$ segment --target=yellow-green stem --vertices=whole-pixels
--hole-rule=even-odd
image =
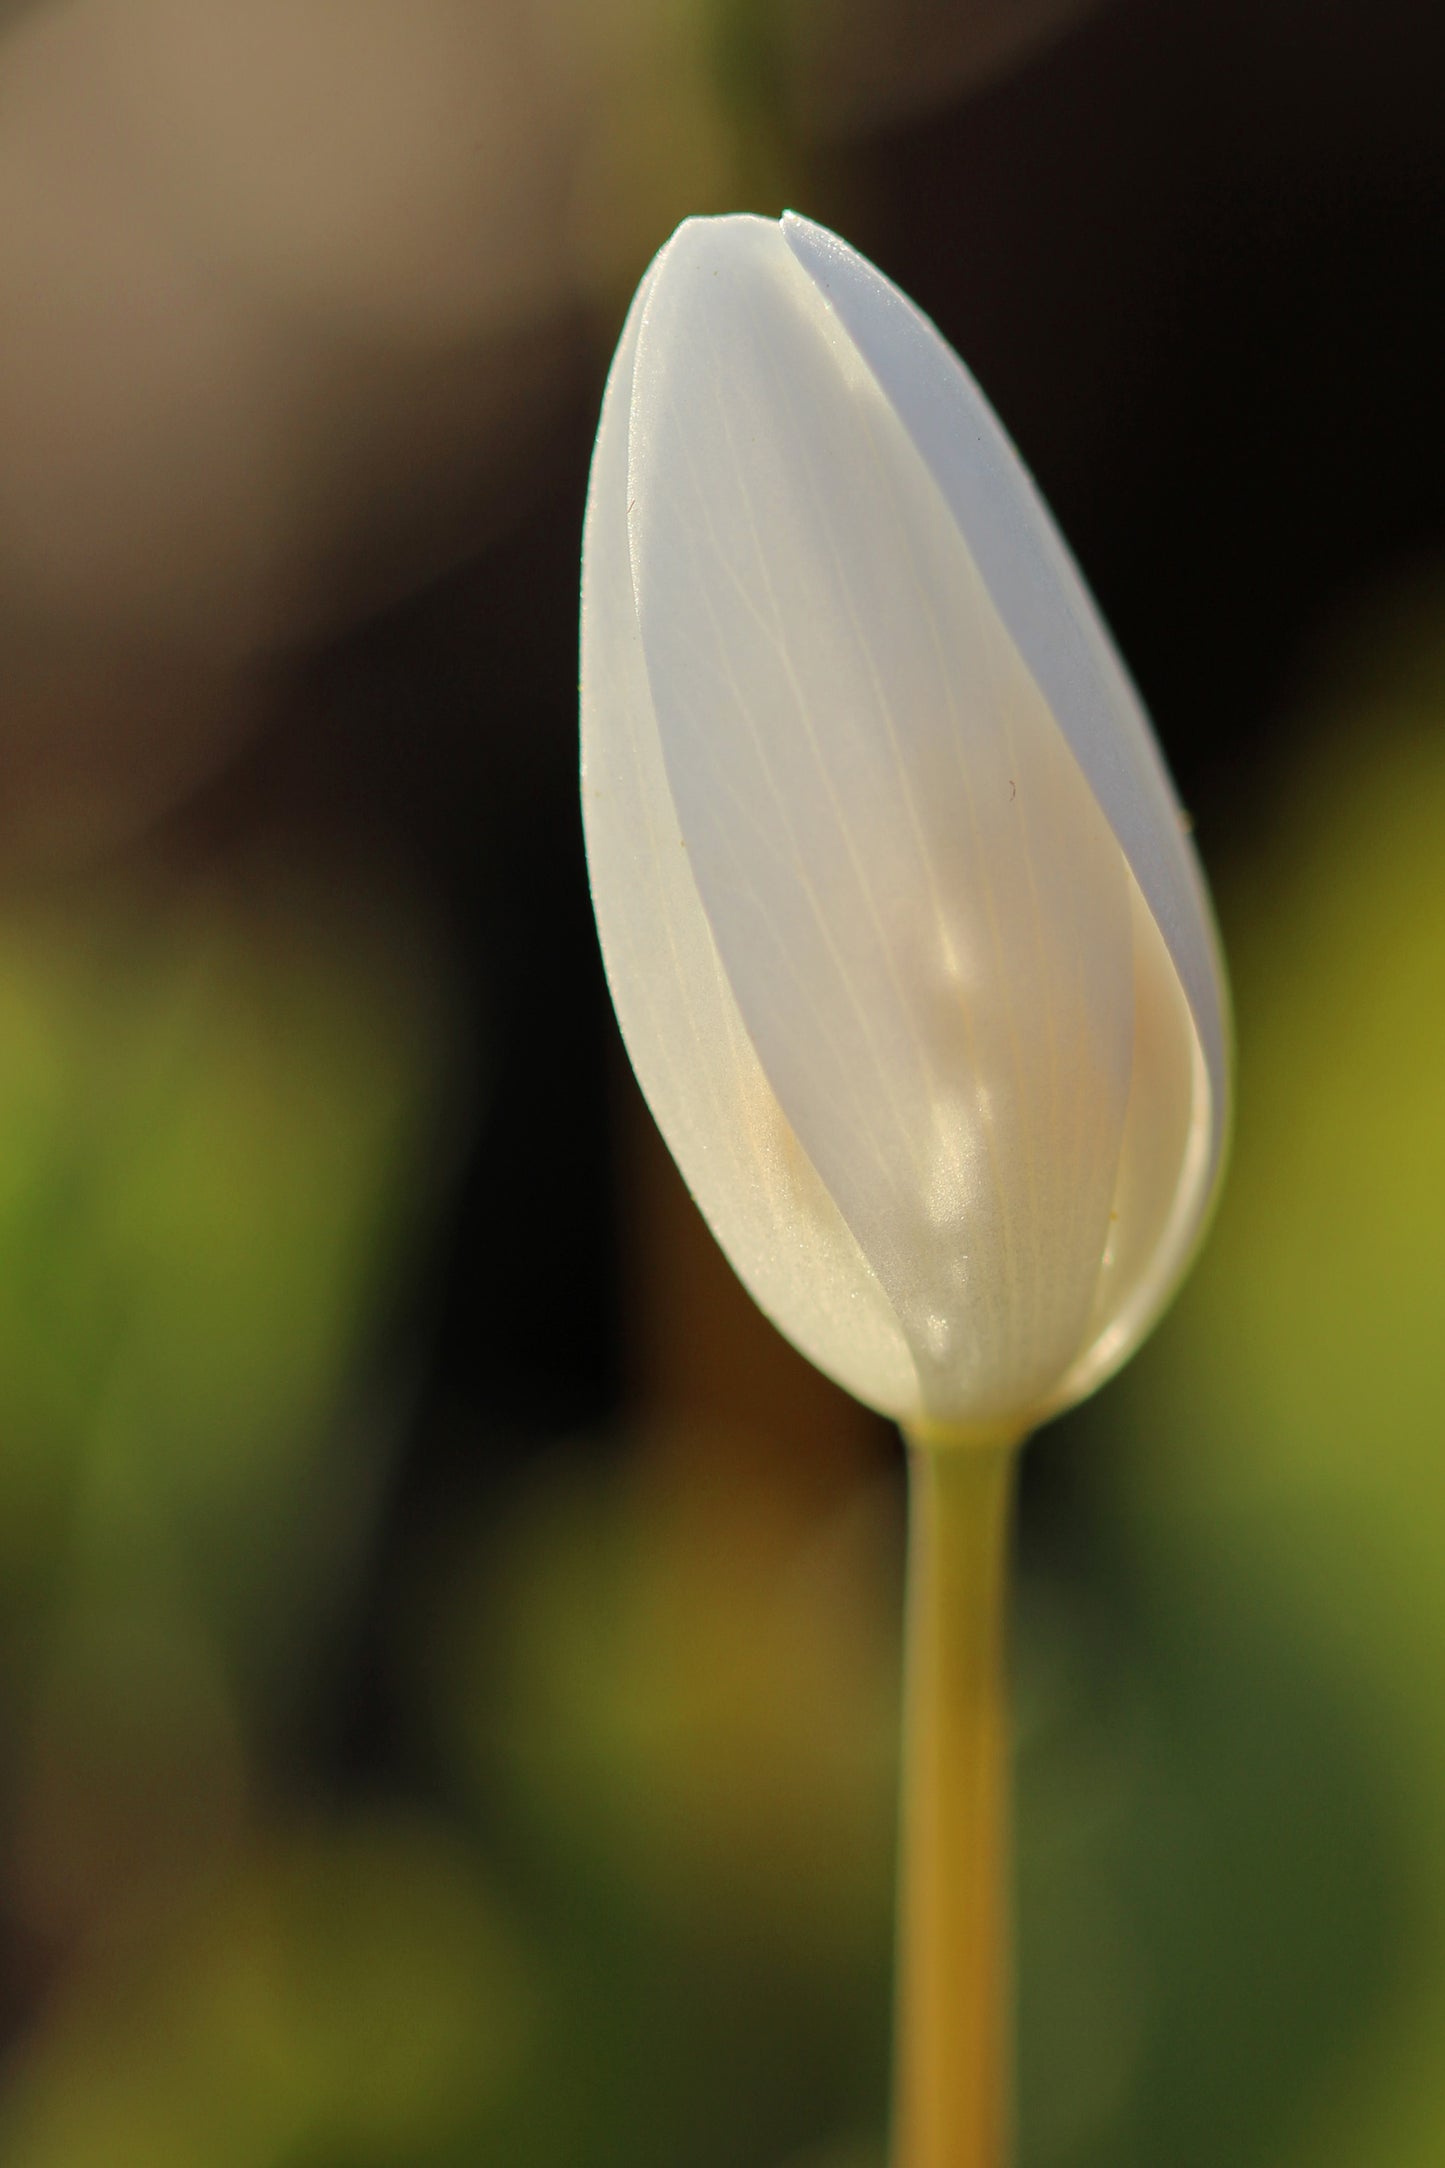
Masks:
[[[1005,1655],[1005,1619],[1016,1442],[944,1441],[909,1439],[909,1536],[905,1646],[904,1741],[892,2168],[1007,2168],[1012,2142],[1012,1990],[1009,1885],[1009,1726]]]

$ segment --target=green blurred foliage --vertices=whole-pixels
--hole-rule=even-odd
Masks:
[[[1369,1728],[1279,1590],[1223,1546],[1213,1551],[1174,1525],[1112,1533],[1102,1517],[1090,1527],[1092,1555],[1082,1589],[1032,1583],[1045,1631],[1025,1604],[1019,1674],[1027,1715],[1019,1768],[1023,2156],[1031,2168],[1149,2168],[1149,2164],[1275,2163],[1299,2117],[1374,2019],[1397,1971],[1408,1890],[1393,1855],[1393,1801],[1372,1756]]]
[[[417,964],[406,926],[322,903],[322,886],[290,892],[255,876],[70,896],[60,905],[16,906],[0,923],[0,1426],[0,1579],[5,1601],[47,1605],[102,1594],[110,1580],[197,1617],[246,1665],[285,1663],[314,1569],[359,1534],[366,1426],[343,1420],[361,1334],[415,1210],[425,1116],[440,1085],[443,1039],[441,993]]]
[[[1281,1732],[1251,1767],[1237,1748],[1238,1778],[1270,1786],[1274,1836],[1261,1865],[1314,1887],[1312,1954],[1331,1968],[1298,2010],[1302,2026],[1330,1993],[1351,2019],[1278,2130],[1271,2161],[1322,2168],[1425,2168],[1445,2155],[1445,2103],[1437,2048],[1445,2028],[1445,1574],[1445,1394],[1440,1325],[1445,1269],[1445,1003],[1445,731],[1445,656],[1438,579],[1375,606],[1325,657],[1303,711],[1319,746],[1281,785],[1270,846],[1224,899],[1239,1002],[1240,1082],[1236,1156],[1219,1221],[1189,1292],[1120,1395],[1136,1445],[1118,1463],[1117,1499],[1143,1549],[1181,1561],[1217,1612],[1221,1670],[1245,1620],[1269,1620],[1301,1650],[1348,1725],[1331,1750]],[[1271,1953],[1255,1923],[1234,1908],[1242,1987]],[[1341,1930],[1340,1905],[1394,1934],[1395,1963]],[[1373,1813],[1340,1789],[1350,1765],[1373,1796]],[[1333,1824],[1319,1824],[1320,1794],[1341,1794]],[[1250,2071],[1252,2100],[1268,2100],[1270,2073]],[[1238,1658],[1226,1675],[1243,1695],[1253,1687]]]
[[[6,1898],[31,1931],[61,1938],[120,1911],[141,1919],[209,1872],[242,1830],[255,1748],[279,1738],[316,1680],[364,1544],[385,1459],[383,1375],[361,1353],[433,1181],[447,1022],[443,981],[402,908],[383,915],[260,864],[225,873],[110,884],[9,906],[0,923],[0,1702],[10,1759]]]

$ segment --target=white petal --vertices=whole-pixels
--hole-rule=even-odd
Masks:
[[[782,222],[786,241],[863,357],[933,476],[969,543],[984,585],[1103,809],[1156,921],[1185,992],[1202,1047],[1209,1102],[1196,1115],[1210,1130],[1207,1164],[1195,1196],[1196,1227],[1222,1159],[1228,1120],[1228,1028],[1224,980],[1207,892],[1159,748],[1138,698],[1067,546],[1015,449],[971,375],[922,312],[873,266],[827,230],[789,213]]]
[[[1174,965],[1140,888],[1130,879],[1135,943],[1134,1053],[1130,1096],[1108,1240],[1097,1286],[1090,1344],[1054,1397],[1055,1407],[1069,1406],[1103,1383],[1138,1346],[1177,1284],[1200,1232],[1202,1208],[1208,1194],[1215,1143],[1208,1117],[1211,1095],[1203,1054]]]
[[[937,1420],[1017,1417],[1044,1403],[1087,1343],[1120,1163],[1134,1045],[1134,949],[1129,874],[1113,832],[990,597],[952,513],[870,369],[775,225],[736,218],[685,225],[659,258],[637,344],[629,471],[632,565],[643,651],[669,781],[694,880],[742,1020],[781,1108],[896,1307]]]
[[[809,1358],[860,1398],[897,1416],[911,1413],[919,1402],[916,1374],[893,1311],[852,1236],[781,1115],[737,1012],[694,886],[665,774],[637,631],[627,545],[628,419],[638,327],[647,286],[633,305],[608,385],[590,485],[584,551],[582,635],[583,810],[593,896],[611,991],[630,1057],[660,1129],[723,1249],[756,1300]]]

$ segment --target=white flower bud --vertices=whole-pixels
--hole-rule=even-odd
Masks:
[[[977,386],[923,315],[845,243],[794,216],[688,221],[659,254],[633,303],[606,391],[590,486],[582,576],[583,806],[592,888],[610,986],[633,1065],[662,1132],[724,1251],[760,1305],[807,1356],[859,1397],[916,1429],[1020,1430],[1088,1393],[1132,1351],[1174,1288],[1197,1236],[1219,1171],[1228,1098],[1226,992],[1203,881],[1146,716],[1052,520]]]

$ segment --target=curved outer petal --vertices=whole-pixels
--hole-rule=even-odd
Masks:
[[[628,432],[638,325],[648,289],[644,284],[628,319],[607,388],[591,477],[585,534],[582,621],[583,809],[591,884],[608,978],[629,1055],[658,1125],[718,1240],[754,1298],[807,1356],[859,1397],[897,1417],[918,1405],[918,1381],[895,1314],[835,1206],[783,1118],[737,1012],[694,885],[664,770],[637,629],[627,539]]]
[[[827,230],[788,212],[781,223],[786,241],[868,366],[941,491],[970,546],[981,580],[1114,831],[1139,891],[1135,913],[1140,1030],[1111,1240],[1100,1282],[1095,1337],[1054,1398],[1062,1406],[1092,1389],[1132,1352],[1175,1287],[1200,1233],[1221,1171],[1229,1124],[1230,1068],[1226,981],[1207,891],[1174,790],[1143,707],[1069,550],[1015,448],[971,375],[926,316],[877,269]],[[1195,1037],[1187,1083],[1180,1074],[1187,1028]],[[1181,992],[1189,1012],[1189,1028],[1176,1012]]]
[[[1064,546],[976,386],[918,311],[832,235],[793,219],[689,222],[661,254],[634,306],[609,385],[589,496],[583,610],[584,807],[597,916],[620,1023],[653,1113],[714,1231],[752,1293],[807,1354],[863,1398],[902,1417],[960,1424],[1033,1420],[1089,1391],[1130,1352],[1172,1287],[1198,1229],[1220,1156],[1226,1077],[1223,993],[1204,890],[1149,728]]]
[[[1207,892],[1181,811],[1145,712],[1076,564],[1023,462],[974,379],[923,312],[871,264],[829,231],[789,212],[781,223],[786,241],[875,377],[954,515],[990,597],[1109,821],[1163,938],[1185,991],[1204,1055],[1210,1103],[1199,1119],[1209,1132],[1208,1181],[1222,1160],[1228,1125],[1229,1067],[1225,980]]]

